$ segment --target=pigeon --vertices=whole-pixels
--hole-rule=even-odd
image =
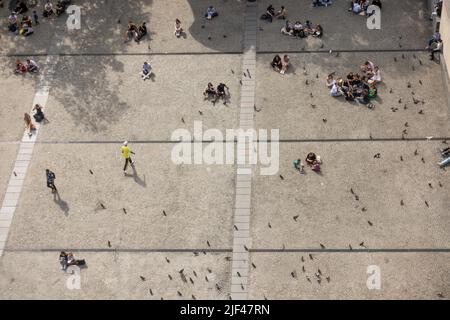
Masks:
[[[424,164],[425,162],[425,161],[423,157],[422,156],[421,160]]]
[[[212,273],[212,270],[209,268],[207,268],[208,273]]]
[[[351,187],[350,191],[354,196],[355,192],[354,191]]]
[[[325,123],[327,123],[327,119],[325,118],[324,118],[321,120]]]
[[[127,213],[127,212],[125,208],[123,208],[123,211],[126,215]]]
[[[111,241],[110,243],[109,239],[107,243],[109,248],[111,248]]]
[[[359,196],[357,195],[355,195],[355,200],[358,201],[359,201]]]
[[[206,242],[208,246],[208,247],[212,247],[211,246],[208,240]]]
[[[295,271],[293,271],[292,273],[291,271],[291,275],[293,278],[297,278],[295,277],[297,276]]]
[[[146,278],[142,276],[140,276],[140,278],[142,281],[146,281]]]
[[[320,47],[321,48],[325,47],[324,46],[323,42]]]
[[[401,132],[406,135],[407,134],[407,130],[405,129]]]
[[[389,92],[390,93],[392,94],[393,93],[393,89],[391,88]]]
[[[100,205],[103,209],[107,209],[106,208],[103,204],[104,203],[100,203]]]
[[[441,292],[437,294],[438,297],[443,298],[444,298],[444,296]]]
[[[403,53],[402,55],[402,59],[405,59],[405,55]]]
[[[360,210],[363,212],[366,212],[367,211],[366,207],[364,207]]]
[[[421,80],[419,80],[419,84],[422,85],[423,85],[423,84]]]
[[[314,109],[315,107],[316,109],[316,105],[314,104],[309,105]]]
[[[256,106],[257,105],[254,105],[254,109],[256,112],[260,112],[261,110],[261,108],[258,109]]]
[[[193,272],[193,273],[196,278],[197,276],[197,275],[194,269]]]
[[[404,207],[404,201],[402,199],[400,203],[402,207],[403,205]]]
[[[324,249],[325,249],[325,246],[324,245],[320,243],[321,248]]]
[[[182,293],[179,291],[177,291],[177,294],[180,296],[182,296]]]
[[[308,277],[306,277],[307,281],[311,282],[310,278]]]
[[[284,180],[284,177],[281,175],[279,175],[280,179],[283,180]]]
[[[394,61],[397,62],[397,58],[395,57],[394,56]]]
[[[239,80],[240,85],[242,85],[242,80]]]
[[[312,91],[310,94],[311,99],[312,98],[314,97]]]
[[[239,278],[240,276],[241,278],[241,274],[238,272],[236,272]]]
[[[407,127],[409,126],[408,122],[405,122],[404,126]]]
[[[321,282],[321,279],[317,279],[317,281],[319,284],[320,286]]]
[[[330,276],[326,277],[327,282],[329,283],[330,281],[330,277],[328,277]]]
[[[182,274],[184,272],[184,268],[178,271],[180,272],[178,273]]]
[[[256,269],[256,266],[253,262],[251,263],[252,267]]]
[[[269,228],[273,228],[272,227],[269,221],[268,226]]]
[[[237,232],[238,230],[238,228],[235,224],[234,227]]]
[[[292,218],[296,221],[297,221],[297,220],[299,216],[300,215],[297,215]]]
[[[411,93],[414,97],[415,93],[413,90]],[[420,102],[420,101],[419,100],[419,102]]]
[[[201,25],[202,30],[204,27],[205,29],[205,25]]]
[[[338,51],[336,54],[336,57],[339,57],[340,55],[340,53]]]
[[[301,261],[304,262],[305,261],[303,256],[301,256]]]
[[[223,38],[227,38],[227,35],[223,35]]]
[[[310,261],[311,260],[313,260],[313,258],[312,254],[309,254]]]
[[[168,275],[169,279],[172,280],[173,279],[171,275],[169,273]]]
[[[306,79],[305,84],[308,85],[309,85],[309,83],[308,79]]]
[[[167,263],[170,263],[170,261],[166,256],[165,258]]]
[[[246,69],[247,73],[249,78],[251,78],[251,76],[249,70],[250,69]]]
[[[212,39],[211,36],[208,36],[208,40],[211,40]]]
[[[153,292],[151,288],[149,288],[149,292],[153,297]]]
[[[163,215],[166,216],[168,215],[166,213],[164,209],[163,211]]]
[[[244,290],[246,289],[244,287],[242,283],[241,285],[241,289]]]
[[[381,158],[381,154],[379,153],[378,153],[374,155],[374,158],[379,158],[377,159]]]
[[[233,70],[231,68],[231,73],[234,74],[235,74]]]
[[[352,247],[349,243],[349,249],[352,250],[354,249]]]
[[[400,160],[403,161],[403,157],[401,156],[400,155]]]
[[[374,139],[373,138],[371,134],[369,134],[369,135],[370,140]]]
[[[417,113],[422,114],[423,114],[423,110],[421,110]]]
[[[249,250],[246,245],[243,245],[243,246],[246,251],[250,251]]]
[[[370,221],[368,221],[368,224],[371,226],[373,226],[373,223]]]
[[[198,111],[200,115],[203,115],[202,111],[198,110],[200,111]]]
[[[185,123],[185,121],[183,117],[181,119],[182,123]]]
[[[221,291],[221,287],[216,283],[216,285],[215,286],[218,291]]]
[[[407,84],[407,88],[411,88],[411,83],[409,81]]]
[[[430,188],[434,188],[433,187],[431,183],[428,183],[428,185]]]
[[[360,243],[359,246],[364,247],[365,247],[364,242],[364,241]]]
[[[93,175],[93,172],[90,168],[89,172]],[[15,172],[14,171],[14,173],[15,173]]]
[[[427,207],[429,207],[429,205],[427,201],[426,200],[424,201]]]
[[[194,282],[192,278],[190,277],[189,276],[189,280],[194,286]]]
[[[400,98],[398,101],[399,105],[400,104],[402,103],[402,99]]]
[[[442,189],[443,186],[441,182],[439,181],[438,183],[440,188],[441,187]]]
[[[414,155],[417,156],[418,155],[418,151],[417,148],[414,152]]]
[[[400,42],[399,44],[398,42],[399,48],[402,48],[402,46]]]
[[[316,78],[318,79],[319,78],[319,74],[316,74]]]
[[[419,62],[421,66],[423,64],[421,60],[419,58]]]
[[[413,102],[414,104],[418,104],[420,101],[421,100],[415,99],[413,96]]]
[[[208,283],[209,281],[209,280],[207,276],[205,276],[205,279]]]
[[[192,293],[192,299],[195,300],[196,300],[196,298]]]

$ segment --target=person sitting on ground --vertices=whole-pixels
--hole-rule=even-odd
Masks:
[[[332,97],[338,97],[343,95],[344,93],[342,88],[343,82],[343,80],[342,79],[338,79],[338,81],[333,84],[331,88],[330,93]]]
[[[267,7],[266,12],[266,13],[261,16],[262,21],[263,20],[266,20],[270,22],[272,22],[273,18],[275,15],[275,11],[274,7],[271,4]]]
[[[35,125],[32,122],[31,117],[28,113],[24,113],[24,117],[25,127],[27,131],[29,136],[33,135],[32,134],[36,129]]]
[[[18,18],[15,12],[13,12],[9,15],[8,20],[8,30],[12,32],[16,32],[17,31],[19,27],[18,22]]]
[[[217,86],[217,88],[216,101],[220,99],[221,99],[225,102],[222,103],[226,104],[227,101],[226,100],[227,95],[225,89],[229,90],[229,89],[225,84],[221,83]]]
[[[51,4],[50,0],[47,0],[47,1],[44,6],[43,15],[44,17],[48,18],[54,15],[55,14],[54,12],[52,2]]]
[[[377,96],[377,90],[376,83],[372,83],[369,87],[368,91],[368,95],[369,99],[375,99]]]
[[[323,29],[321,25],[319,24],[314,28],[312,30],[312,34],[314,37],[321,38],[323,35]]]
[[[141,75],[143,80],[150,78],[152,70],[151,66],[148,62],[144,62],[142,69],[142,73]]]
[[[306,37],[306,35],[303,24],[299,21],[296,21],[293,27],[293,35],[302,38]]]
[[[22,26],[22,27],[19,32],[19,34],[24,36],[26,37],[32,34],[33,34],[34,31],[32,27],[29,25],[25,23]]]
[[[304,27],[304,30],[306,34],[312,34],[312,32],[313,26],[311,21],[307,20],[306,21],[303,27]]]
[[[59,16],[65,12],[65,8],[63,2],[60,0],[58,0],[56,4],[56,15]]]
[[[280,73],[284,75],[287,70],[289,66],[290,60],[289,56],[288,55],[284,55],[282,61],[281,60],[282,66]]]
[[[61,269],[65,271],[67,269],[68,265],[68,254],[63,251],[61,251],[59,257],[59,261],[61,265]]]
[[[318,157],[314,152],[313,154],[312,152],[308,154],[305,160],[307,164],[311,167],[313,171],[318,172],[321,170],[320,165],[322,162],[319,155]]]
[[[32,110],[36,112],[35,113],[33,116],[36,122],[40,123],[41,122],[44,120],[46,120],[47,123],[48,121],[45,117],[44,112],[43,114],[42,108],[39,104],[35,104],[35,105]]]
[[[336,80],[335,82],[333,74],[329,74],[326,78],[326,86],[331,89],[336,83]]]
[[[381,0],[373,0],[372,3],[372,5],[376,5],[377,6],[381,9],[382,9],[382,5]]]
[[[147,35],[147,29],[146,24],[145,22],[141,22],[143,23],[139,26],[137,31],[138,35],[136,40],[139,41],[146,35]]]
[[[305,172],[304,169],[304,166],[301,160],[302,159],[298,159],[293,161],[294,168],[300,172],[302,174],[306,173]]]
[[[16,7],[15,10],[16,13],[19,14],[23,14],[28,11],[28,8],[25,2],[23,1],[19,1],[19,2]]]
[[[429,49],[432,44],[439,41],[440,39],[441,41],[441,36],[439,32],[437,30],[433,36],[428,42],[428,46],[424,49]]]
[[[205,100],[208,99],[215,98],[217,93],[212,83],[208,83],[207,87],[204,92],[203,94],[205,98]]]
[[[435,60],[435,54],[441,52],[443,46],[443,42],[440,38],[437,42],[434,42],[430,48],[430,60]]]
[[[276,55],[273,59],[271,63],[271,65],[274,70],[278,72],[281,70],[282,66],[281,57],[278,55]]]
[[[179,38],[183,32],[183,29],[181,25],[181,21],[177,18],[175,21],[175,29],[174,34]]]
[[[137,28],[135,24],[130,20],[128,23],[126,32],[125,33],[125,37],[124,41],[126,42],[130,40],[130,39],[134,39],[136,40],[138,36],[137,32]]]
[[[332,1],[330,0],[313,0],[313,7],[321,6],[325,6],[326,7],[332,4]]]
[[[356,14],[361,14],[363,11],[363,9],[361,5],[359,0],[352,0],[351,2],[351,6],[348,11],[350,11]]]
[[[31,59],[27,59],[26,62],[27,60],[27,68],[29,72],[37,72],[39,71],[39,67],[35,61]]]
[[[26,25],[32,26],[32,21],[30,16],[24,15],[22,18],[21,24],[23,25],[24,24],[28,24]]]
[[[370,72],[374,72],[373,71],[375,67],[375,64],[372,62],[367,60],[360,68],[362,72],[366,73]]]
[[[16,61],[16,66],[15,73],[26,73],[28,71],[26,65],[24,65],[18,58]]]
[[[70,251],[67,255],[67,263],[69,266],[72,265],[82,266],[85,265],[85,260],[83,259],[75,259],[73,253],[71,252]]]
[[[216,10],[213,6],[209,6],[207,9],[206,14],[205,12],[205,16],[208,20],[212,20],[211,19],[218,16],[218,12]]]
[[[378,66],[375,66],[375,67],[372,73],[368,73],[369,77],[368,83],[370,84],[374,83],[378,83],[382,81],[381,78],[381,74]]]
[[[281,9],[277,12],[276,17],[279,19],[286,19],[287,17],[287,11],[284,6],[281,6]]]
[[[293,36],[294,34],[293,24],[288,20],[286,20],[285,26],[281,29],[281,33],[285,35],[288,35]]]

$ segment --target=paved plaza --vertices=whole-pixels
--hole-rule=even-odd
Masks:
[[[31,37],[18,37],[7,30],[8,2],[0,10],[1,23],[0,38],[0,202],[0,299],[450,299],[450,170],[437,166],[441,159],[440,150],[450,143],[450,97],[447,76],[440,64],[430,60],[425,47],[433,32],[427,0],[383,0],[381,30],[368,30],[365,18],[348,12],[348,0],[335,0],[330,7],[312,8],[310,0],[259,0],[253,3],[242,0],[114,0],[90,1],[76,0],[72,3],[81,7],[81,30],[66,30],[67,14],[49,21],[43,18]],[[171,153],[178,144],[171,135],[179,128],[193,132],[195,122],[202,121],[203,130],[216,129],[225,134],[227,129],[279,129],[279,170],[273,175],[260,175],[261,164],[175,164]],[[350,71],[356,72],[366,60],[374,61],[381,69],[383,79],[372,109],[331,97],[324,78],[332,72],[343,77]],[[324,29],[323,38],[294,39],[280,34],[284,19],[269,23],[258,19],[269,4],[287,7],[289,20],[320,22]],[[68,288],[69,273],[62,271],[58,259],[60,251],[70,251],[88,263],[80,272],[81,288]],[[23,115],[40,102],[50,123],[42,125],[31,139],[24,131]],[[208,82],[227,84],[230,94],[228,103],[205,101],[202,94]],[[307,168],[304,175],[293,168],[293,160],[305,158],[310,151],[320,155],[324,163],[320,175]],[[123,41],[128,21],[146,22],[149,34],[139,43]],[[40,74],[14,75],[15,60],[32,57],[41,67]],[[284,76],[269,68],[275,54],[289,54],[292,63]],[[124,175],[121,145],[126,139],[134,152],[135,168]],[[377,266],[382,278],[379,289],[368,289],[368,266]],[[45,168],[56,173],[57,196],[46,185]],[[144,82],[139,75],[144,61],[150,61],[154,75]],[[250,149],[224,137],[224,145],[248,155]],[[178,39],[173,34],[175,18],[181,19],[186,35]],[[209,22],[203,15],[208,5],[215,5],[220,15]],[[193,149],[200,140],[182,142]],[[38,12],[42,11],[43,1],[39,1]]]

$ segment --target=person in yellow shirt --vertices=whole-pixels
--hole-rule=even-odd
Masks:
[[[132,152],[128,146],[128,141],[125,141],[122,146],[121,149],[122,154],[125,159],[125,163],[123,171],[124,171],[124,174],[126,174],[126,170],[127,168],[129,162],[131,166],[134,166],[135,163],[136,162],[131,159],[131,154],[135,154],[133,151]]]

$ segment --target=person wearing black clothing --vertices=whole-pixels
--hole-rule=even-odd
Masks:
[[[273,61],[271,63],[272,68],[276,71],[279,72],[281,70],[282,66],[281,57],[278,55],[276,55],[273,59]]]
[[[144,21],[138,28],[138,35],[136,39],[137,42],[141,40],[147,33],[146,23]]]
[[[56,178],[54,173],[48,169],[46,169],[47,187],[52,189],[52,193],[58,192],[57,191],[57,190],[54,183],[55,178]]]
[[[224,104],[226,104],[226,95],[225,88],[228,89],[228,88],[225,84],[221,83],[217,86],[217,90],[216,101],[220,99],[221,97],[224,101]]]
[[[381,9],[382,9],[382,5],[381,0],[373,0],[372,3],[372,5],[376,5],[377,6]]]
[[[20,1],[17,6],[16,5],[15,12],[18,14],[22,14],[28,11],[28,7],[27,6],[24,2],[25,1]]]

